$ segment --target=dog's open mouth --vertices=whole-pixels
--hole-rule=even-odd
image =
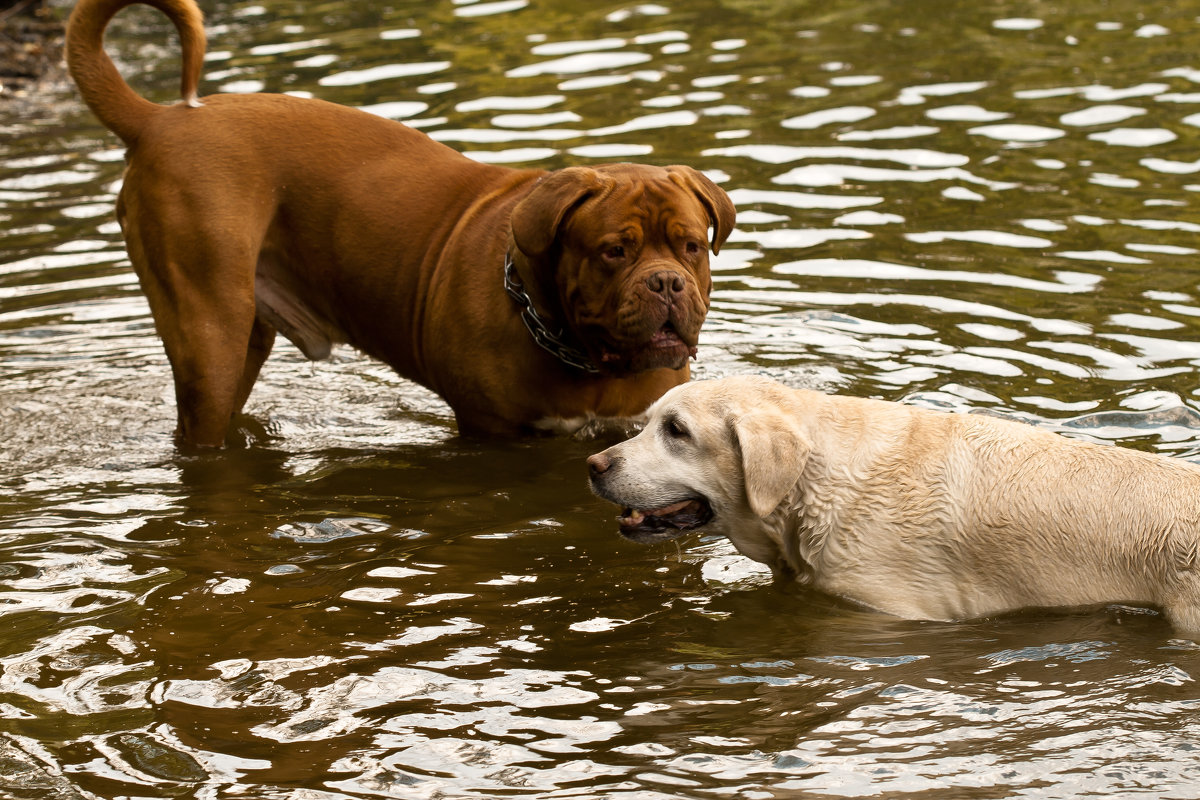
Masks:
[[[637,372],[648,369],[666,367],[678,369],[686,363],[689,357],[694,358],[698,351],[696,346],[688,344],[682,337],[672,322],[668,321],[635,351],[618,352],[614,349],[604,348],[599,359],[604,366]]]
[[[708,523],[713,517],[713,513],[707,501],[701,498],[692,498],[652,510],[624,509],[619,519],[621,534],[631,540],[645,543],[673,539],[688,531],[698,528]]]
[[[648,346],[661,348],[685,346],[681,337],[671,322],[667,322],[652,336]]]

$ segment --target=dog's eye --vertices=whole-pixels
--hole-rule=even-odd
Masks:
[[[666,422],[665,427],[666,432],[671,438],[678,439],[688,438],[689,433],[686,427],[682,425],[678,419],[672,418]]]
[[[604,258],[610,261],[617,261],[622,260],[625,256],[625,248],[621,245],[615,245],[604,250],[603,254]]]
[[[694,255],[701,251],[701,247],[697,242],[693,241],[689,241],[686,245],[686,252],[690,255]]]

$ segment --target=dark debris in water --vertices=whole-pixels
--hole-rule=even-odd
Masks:
[[[62,80],[64,26],[61,10],[53,7],[45,0],[0,0],[0,101],[28,96],[42,80]]]
[[[374,535],[392,532],[391,527],[377,520],[365,518],[349,518],[345,519],[326,519],[316,523],[302,522],[288,523],[273,531],[272,536],[278,538],[288,538],[298,542],[315,543],[323,543],[361,536]]]
[[[0,796],[15,798],[30,798],[53,797],[63,800],[83,800],[85,795],[73,787],[70,782],[55,766],[47,764],[42,758],[28,751],[16,740],[3,735],[0,739]]]
[[[1092,413],[1066,420],[1061,423],[1064,427],[1086,429],[1090,428],[1115,427],[1150,430],[1172,426],[1178,426],[1200,430],[1200,412],[1187,406],[1173,406],[1173,407],[1143,411],[1113,411]]]

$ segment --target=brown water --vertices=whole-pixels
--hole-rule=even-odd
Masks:
[[[285,345],[270,359],[249,408],[273,436],[213,458],[182,458],[172,448],[173,407],[167,365],[121,244],[112,209],[122,168],[116,144],[66,88],[46,91],[41,113],[0,105],[0,437],[0,797],[501,798],[1200,797],[1200,649],[1151,612],[1116,607],[949,624],[899,622],[813,593],[780,591],[723,541],[699,536],[656,548],[619,539],[613,510],[586,492],[583,460],[599,443],[551,439],[487,445],[458,439],[443,403],[350,350],[315,366]],[[626,159],[695,165],[721,181],[739,205],[739,227],[717,262],[713,310],[700,347],[699,376],[763,371],[800,385],[948,408],[994,410],[1080,435],[1191,458],[1200,455],[1198,211],[1200,184],[1200,9],[1189,4],[944,2],[502,2],[296,3],[207,3],[211,43],[204,91],[301,91],[403,119],[482,160],[548,167]],[[140,8],[118,19],[109,46],[139,90],[165,102],[176,96],[176,48],[157,13]]]

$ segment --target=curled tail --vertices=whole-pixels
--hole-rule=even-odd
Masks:
[[[181,90],[183,100],[189,105],[200,106],[197,94],[205,47],[205,38],[201,13],[194,0],[80,0],[70,15],[67,28],[66,51],[69,71],[85,102],[101,122],[120,137],[128,147],[135,142],[144,126],[162,107],[140,96],[125,82],[103,48],[104,31],[114,15],[125,7],[139,3],[153,6],[168,16],[179,32],[182,48],[182,67]]]

